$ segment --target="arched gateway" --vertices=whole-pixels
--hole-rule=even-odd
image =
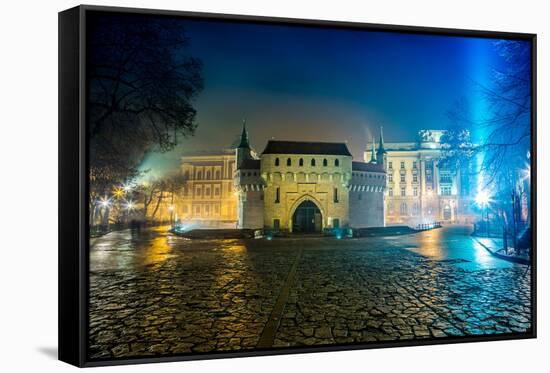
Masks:
[[[320,210],[315,203],[309,200],[305,200],[297,207],[292,217],[292,231],[298,233],[308,233],[321,232],[322,228],[322,215]]]

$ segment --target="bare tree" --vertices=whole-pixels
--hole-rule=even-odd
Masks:
[[[178,137],[185,137],[193,134],[196,127],[194,120],[196,112],[191,103],[202,89],[201,62],[186,53],[190,41],[184,32],[183,21],[134,15],[117,15],[95,14],[89,17],[88,106],[88,129],[90,141],[90,180],[96,197],[107,194],[113,183],[119,183],[136,176],[136,168],[147,151],[168,151],[178,144]]]
[[[502,59],[501,68],[495,69],[490,84],[472,82],[479,91],[487,109],[483,117],[479,118],[469,111],[470,103],[464,98],[457,101],[454,108],[449,111],[450,124],[444,139],[448,146],[445,152],[445,163],[461,164],[469,162],[475,165],[472,169],[478,179],[478,183],[482,188],[491,190],[493,195],[493,207],[495,219],[500,221],[505,232],[511,231],[515,243],[518,234],[519,202],[526,190],[522,186],[522,175],[529,166],[531,130],[531,51],[529,42],[502,40],[494,43],[495,49]],[[471,139],[472,133],[482,133],[478,138]]]

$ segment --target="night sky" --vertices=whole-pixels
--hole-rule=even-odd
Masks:
[[[413,141],[419,129],[444,129],[448,124],[447,113],[458,99],[465,97],[473,101],[479,93],[478,83],[487,84],[491,78],[493,69],[502,63],[494,48],[494,39],[420,35],[275,25],[249,24],[209,21],[183,20],[191,44],[188,53],[203,60],[205,87],[196,102],[198,128],[194,137],[182,141],[178,148],[167,154],[148,156],[141,168],[163,169],[177,167],[180,155],[186,151],[217,150],[230,146],[239,134],[245,117],[253,148],[261,153],[268,139],[347,142],[355,159],[362,159],[363,150],[373,134],[378,138],[378,127],[383,126],[386,141]]]

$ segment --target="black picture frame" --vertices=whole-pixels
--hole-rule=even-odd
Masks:
[[[59,265],[59,311],[58,322],[59,360],[81,367],[239,357],[379,348],[522,339],[536,337],[537,323],[537,259],[536,240],[537,224],[536,209],[537,197],[536,100],[536,44],[537,38],[535,34],[392,25],[301,19],[249,16],[146,9],[127,8],[81,5],[59,13],[59,102],[59,231],[58,261]],[[533,245],[531,269],[531,293],[532,327],[530,332],[524,333],[441,338],[437,339],[378,342],[362,344],[299,348],[270,349],[238,352],[197,353],[192,355],[114,359],[108,360],[91,360],[87,359],[88,261],[89,240],[88,221],[88,146],[86,130],[86,17],[89,12],[102,12],[224,20],[270,24],[279,24],[423,34],[522,40],[529,41],[532,46],[531,136],[531,153],[532,239]]]

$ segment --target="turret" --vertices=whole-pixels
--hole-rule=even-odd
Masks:
[[[376,148],[375,143],[375,139],[373,136],[372,141],[372,143],[371,158],[369,163],[373,164],[377,163]]]
[[[383,164],[385,168],[386,167],[387,153],[384,147],[383,133],[383,129],[381,126],[380,131],[380,133],[379,144],[377,152],[377,164]]]
[[[241,163],[246,159],[252,159],[251,150],[249,142],[248,133],[246,129],[246,122],[247,121],[243,120],[243,125],[240,142],[236,150],[236,165],[237,169],[240,168]]]

